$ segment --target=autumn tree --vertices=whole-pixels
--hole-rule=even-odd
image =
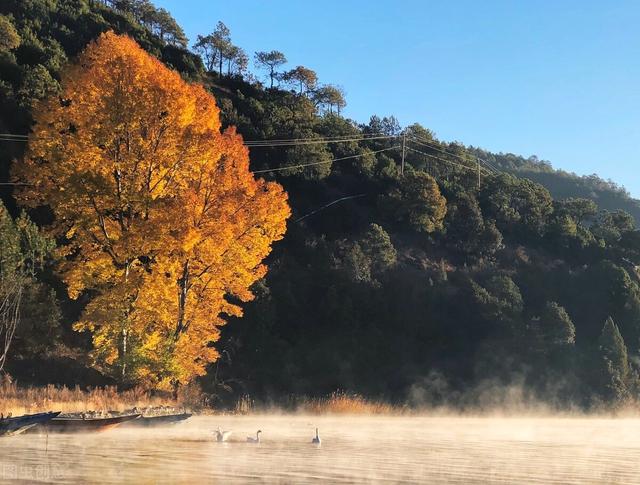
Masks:
[[[272,243],[282,237],[289,212],[285,194],[279,185],[254,178],[249,169],[248,152],[233,128],[220,132],[219,111],[213,98],[202,86],[188,84],[128,38],[109,32],[88,46],[62,77],[62,94],[45,100],[35,111],[36,124],[26,160],[15,170],[15,178],[26,184],[18,198],[30,206],[49,205],[55,215],[52,232],[65,239],[64,252],[66,259],[59,269],[73,299],[86,292],[93,296],[74,329],[92,332],[94,348],[92,355],[98,367],[125,382],[141,382],[165,388],[203,374],[207,365],[219,356],[212,343],[216,341],[225,315],[241,315],[239,303],[253,298],[249,287],[267,272],[262,260],[269,254]]]

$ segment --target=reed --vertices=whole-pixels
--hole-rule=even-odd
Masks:
[[[5,416],[9,413],[16,415],[50,411],[73,412],[102,411],[123,411],[134,407],[143,408],[163,406],[197,408],[202,406],[201,394],[191,389],[187,389],[178,393],[176,400],[170,395],[162,395],[154,394],[140,388],[136,388],[120,391],[114,386],[91,388],[84,390],[77,386],[72,388],[49,385],[41,387],[21,387],[7,378],[2,378],[0,382],[0,410]]]
[[[312,414],[365,414],[369,415],[374,414],[400,414],[404,412],[404,408],[382,402],[370,400],[356,394],[350,394],[343,392],[335,392],[325,397],[305,399],[298,403],[297,410],[300,412]]]
[[[233,414],[240,414],[244,415],[249,414],[254,410],[254,401],[247,395],[243,395],[237,400],[235,405],[233,409]]]

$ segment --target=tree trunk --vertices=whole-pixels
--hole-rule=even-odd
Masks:
[[[124,383],[126,379],[127,369],[127,363],[126,359],[128,343],[128,335],[127,322],[130,311],[130,303],[129,306],[125,311],[123,317],[121,335],[121,342],[119,350],[119,358],[121,366],[121,381]],[[125,284],[127,283],[130,269],[130,265],[129,261],[126,261],[125,272]]]
[[[122,328],[122,342],[121,365],[121,379],[123,383],[126,377],[127,367],[126,358],[128,339],[128,332],[126,328]]]
[[[175,332],[174,337],[177,340],[180,334],[184,329],[185,323],[186,303],[189,286],[189,259],[183,264],[183,272],[181,277],[178,281],[178,287],[179,291],[178,298],[178,312]]]

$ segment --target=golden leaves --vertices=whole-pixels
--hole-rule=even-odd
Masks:
[[[145,380],[163,388],[175,381],[185,382],[202,373],[218,354],[210,344],[218,339],[224,315],[241,315],[241,309],[225,299],[231,295],[244,302],[253,298],[248,288],[267,272],[262,262],[271,250],[271,244],[283,236],[290,212],[282,186],[255,179],[249,171],[248,153],[234,127],[220,132],[219,111],[212,96],[202,86],[188,84],[126,37],[109,32],[90,44],[63,76],[61,97],[44,101],[35,111],[36,124],[25,163],[15,170],[15,179],[30,183],[17,195],[25,205],[49,205],[57,218],[52,230],[67,238],[66,259],[60,270],[72,299],[89,289],[96,295],[86,307],[75,329],[92,331],[94,346],[93,356],[98,366],[127,380]]]

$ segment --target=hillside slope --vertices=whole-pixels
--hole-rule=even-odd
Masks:
[[[244,317],[231,319],[217,345],[222,357],[201,380],[202,387],[225,402],[243,394],[283,402],[291,395],[321,395],[340,389],[398,402],[468,404],[481,403],[501,388],[518,385],[526,395],[559,405],[593,406],[608,402],[622,403],[639,396],[640,286],[635,271],[640,262],[640,233],[635,226],[639,203],[618,187],[594,177],[575,178],[538,162],[438,141],[429,130],[416,124],[402,129],[393,117],[374,117],[363,125],[340,116],[341,99],[321,85],[305,90],[292,86],[268,89],[251,74],[207,70],[199,57],[185,48],[178,25],[171,35],[154,23],[142,24],[142,15],[126,2],[111,2],[121,10],[86,0],[10,0],[0,5],[0,28],[15,32],[14,42],[0,48],[0,132],[26,134],[31,126],[31,108],[41,98],[57,94],[62,66],[102,32],[111,29],[132,36],[139,44],[190,79],[201,82],[215,95],[225,124],[235,126],[250,146],[251,168],[258,176],[278,181],[286,188],[293,211],[287,234],[268,259],[269,274],[254,287],[255,299],[244,305]],[[70,329],[91,293],[71,302],[51,265],[37,277],[55,289],[61,308],[59,336],[45,344],[17,346],[14,358],[28,359],[65,346],[81,366],[88,362],[89,338]],[[3,182],[24,152],[24,141],[2,139],[1,161]],[[42,226],[51,221],[46,208],[31,215]],[[9,188],[4,187],[1,198],[10,209],[17,209]],[[482,158],[479,185],[477,157]]]

